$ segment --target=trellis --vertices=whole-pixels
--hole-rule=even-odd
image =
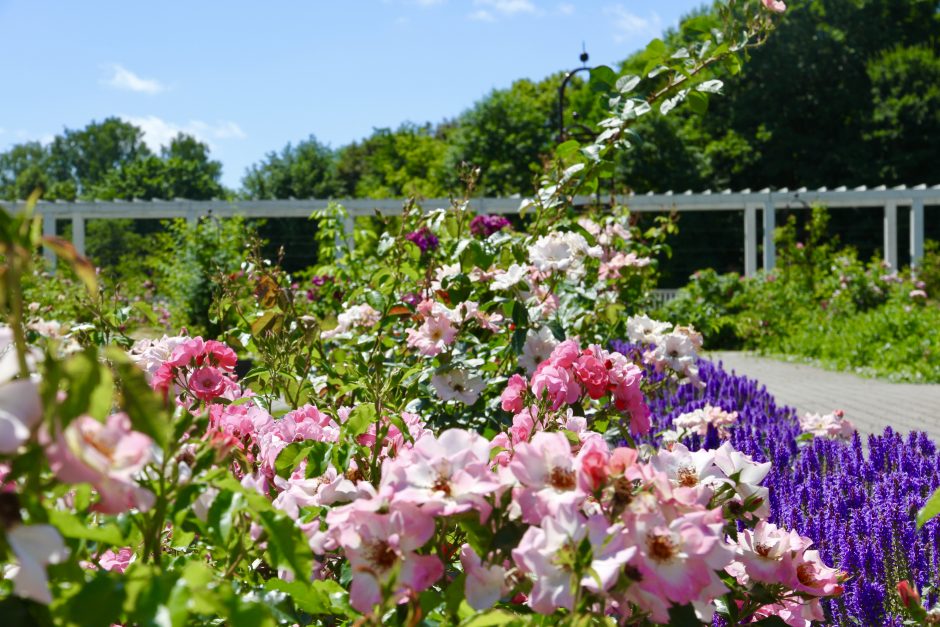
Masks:
[[[922,258],[924,250],[925,208],[940,205],[940,186],[914,186],[817,189],[740,191],[631,194],[617,197],[615,201],[635,212],[744,211],[744,269],[746,275],[753,275],[758,269],[758,247],[762,240],[762,268],[773,269],[776,257],[773,236],[777,210],[804,209],[819,204],[833,209],[848,208],[870,208],[883,210],[883,258],[893,267],[898,267],[898,207],[910,207],[910,259],[914,266]],[[78,252],[85,254],[85,221],[92,219],[161,219],[182,218],[194,223],[203,217],[304,218],[334,202],[344,206],[349,216],[345,226],[347,234],[351,234],[355,218],[372,215],[376,211],[388,215],[400,213],[404,204],[401,199],[353,199],[225,200],[195,201],[177,200],[117,201],[38,202],[37,211],[43,218],[44,235],[55,235],[58,220],[70,220],[72,224],[72,241]],[[469,209],[479,214],[487,213],[510,214],[519,212],[522,201],[518,198],[474,198],[469,203]],[[449,206],[448,199],[430,199],[420,203],[425,207]],[[591,197],[576,197],[573,203],[587,206],[597,201]],[[762,218],[763,236],[758,238],[758,211]],[[46,251],[47,257],[54,261],[53,252]]]

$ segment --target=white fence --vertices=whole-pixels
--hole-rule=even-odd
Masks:
[[[833,209],[869,207],[882,210],[884,218],[884,259],[894,267],[898,266],[898,207],[910,207],[910,255],[913,265],[923,256],[925,207],[940,205],[940,185],[929,187],[921,185],[914,187],[895,187],[818,189],[743,191],[630,195],[621,196],[615,199],[635,212],[744,211],[744,246],[745,274],[752,275],[758,270],[758,247],[757,212],[761,212],[763,224],[763,268],[774,268],[775,258],[773,232],[776,225],[776,210],[808,208],[817,203]],[[71,220],[73,244],[80,253],[85,253],[85,220],[126,218],[141,219],[185,218],[193,223],[203,216],[227,217],[236,215],[260,218],[308,217],[313,210],[325,208],[331,201],[320,199],[201,201],[178,199],[170,201],[114,201],[38,202],[37,211],[43,218],[43,232],[48,235],[55,234],[57,219]],[[400,213],[403,205],[402,199],[337,199],[348,211],[350,219],[345,226],[350,233],[355,217],[372,215],[375,210],[387,215]],[[519,198],[478,198],[470,200],[470,209],[477,213],[518,213],[521,202]],[[420,203],[427,208],[449,206],[448,199],[430,199]],[[579,197],[573,200],[577,205],[591,205],[597,200],[592,197]],[[22,201],[13,205],[21,208]]]

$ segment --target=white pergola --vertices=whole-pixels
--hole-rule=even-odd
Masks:
[[[894,187],[817,189],[741,191],[667,193],[618,196],[616,201],[635,212],[744,211],[744,254],[746,275],[753,275],[758,269],[758,247],[757,212],[761,211],[763,224],[763,268],[772,269],[776,263],[773,233],[776,223],[776,209],[805,209],[818,204],[834,209],[867,207],[884,210],[884,258],[895,269],[898,265],[898,207],[910,206],[910,257],[914,265],[924,256],[924,207],[940,205],[940,184],[932,187],[921,185],[913,187]],[[121,201],[38,202],[36,212],[42,216],[44,235],[55,235],[57,219],[72,221],[72,241],[79,253],[85,254],[85,221],[91,219],[159,219],[182,218],[194,223],[202,217],[307,218],[315,210],[325,208],[332,202],[344,205],[349,215],[345,228],[349,236],[356,218],[373,215],[375,211],[388,215],[400,213],[405,202],[401,199],[216,200],[203,201],[177,200]],[[507,214],[520,212],[520,198],[475,198],[470,201],[469,208],[476,213]],[[449,199],[431,199],[420,202],[427,208],[450,206]],[[585,196],[574,198],[575,205],[591,205],[596,198]],[[52,252],[46,251],[47,257],[54,260]],[[14,205],[22,208],[22,200]]]

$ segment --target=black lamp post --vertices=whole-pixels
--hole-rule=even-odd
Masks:
[[[586,66],[590,57],[582,45],[582,52],[579,58],[582,63],[582,67],[573,70],[566,73],[559,88],[558,115],[558,143],[563,142],[570,138],[574,138],[580,140],[588,140],[593,138],[594,134],[592,130],[583,124],[577,122],[578,118],[578,112],[572,112],[573,125],[569,127],[565,127],[565,91],[572,77],[581,72],[590,72],[593,68]]]

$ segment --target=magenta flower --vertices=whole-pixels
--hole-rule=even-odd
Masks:
[[[607,394],[608,390],[609,378],[608,370],[603,362],[600,360],[587,349],[572,366],[577,379],[585,388],[589,396],[593,399],[599,399]]]
[[[781,13],[785,11],[787,7],[783,1],[779,0],[762,0],[763,5],[768,9],[772,11],[777,13]],[[803,249],[803,244],[799,242],[795,245],[799,249]]]
[[[142,433],[132,431],[128,415],[121,413],[109,415],[106,423],[102,423],[89,416],[81,416],[72,421],[65,429],[58,432],[55,439],[45,448],[51,468],[62,483],[90,483],[96,490],[101,498],[91,509],[108,514],[117,514],[134,507],[144,512],[154,504],[154,493],[137,485],[134,477],[151,459],[152,440]]]
[[[510,378],[505,389],[501,395],[501,406],[504,411],[512,412],[514,414],[521,412],[524,406],[523,401],[527,384],[525,377],[514,373]]]
[[[209,366],[199,368],[192,373],[189,378],[189,389],[194,396],[208,403],[222,395],[226,389],[226,380],[219,369],[214,367]]]
[[[99,563],[102,568],[106,570],[120,573],[124,573],[126,569],[135,558],[135,554],[132,548],[128,547],[120,548],[117,553],[110,549],[106,550],[99,558]]]
[[[568,370],[554,365],[549,361],[542,364],[533,376],[531,386],[535,397],[541,399],[545,394],[552,403],[552,409],[556,410],[564,404],[573,404],[579,400],[581,393],[580,387]]]

